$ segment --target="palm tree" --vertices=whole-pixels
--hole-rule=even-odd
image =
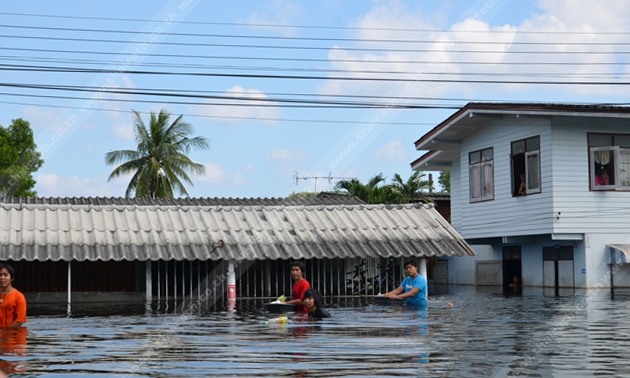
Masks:
[[[182,121],[183,114],[169,124],[171,114],[163,109],[157,114],[151,111],[149,128],[145,125],[140,114],[134,110],[134,133],[137,144],[137,150],[120,150],[108,152],[105,157],[106,164],[113,165],[120,163],[109,176],[108,181],[133,172],[133,176],[126,190],[126,197],[147,198],[174,198],[174,191],[188,197],[188,193],[180,180],[181,179],[193,186],[193,183],[187,173],[204,174],[206,169],[202,164],[196,163],[185,155],[192,149],[209,149],[209,141],[203,137],[188,137],[193,131],[193,127],[189,124]]]
[[[370,204],[383,203],[390,203],[391,191],[389,186],[381,186],[379,185],[385,181],[385,178],[381,172],[370,179],[367,184],[361,183],[358,179],[342,180],[335,185],[335,190],[344,189],[350,195],[358,198]]]
[[[409,203],[419,199],[428,202],[432,202],[426,198],[426,194],[432,186],[432,182],[427,180],[422,180],[425,175],[417,171],[416,170],[405,182],[399,174],[395,174],[392,180],[392,189],[399,197],[399,202],[405,203]]]

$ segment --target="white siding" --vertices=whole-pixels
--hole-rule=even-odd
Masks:
[[[544,234],[549,234],[553,225],[552,206],[552,172],[550,159],[551,137],[550,118],[540,118],[507,116],[496,120],[489,119],[487,126],[481,128],[474,134],[462,142],[460,160],[459,186],[452,187],[452,197],[461,199],[461,203],[452,205],[453,220],[458,219],[452,225],[465,238],[476,238]],[[512,197],[511,174],[510,142],[540,135],[541,183],[541,193],[520,197]],[[484,149],[492,146],[494,154],[494,200],[474,203],[469,202],[468,152]]]
[[[552,155],[553,169],[553,207],[554,215],[560,213],[559,219],[554,216],[554,233],[628,233],[630,222],[630,192],[614,191],[590,191],[589,184],[588,147],[587,132],[630,134],[630,121],[615,119],[598,119],[574,117],[554,117],[552,121],[553,127],[552,135],[553,147]]]

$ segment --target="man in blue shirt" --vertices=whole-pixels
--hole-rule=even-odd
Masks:
[[[407,305],[410,305],[422,307],[426,307],[428,303],[427,300],[427,282],[425,278],[418,273],[418,261],[415,259],[410,259],[405,264],[405,270],[408,275],[403,281],[399,287],[385,294],[383,294],[391,299],[405,299]]]

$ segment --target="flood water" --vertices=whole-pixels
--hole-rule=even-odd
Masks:
[[[617,377],[630,375],[630,292],[590,291],[562,297],[548,296],[540,289],[526,289],[521,293],[507,293],[470,287],[449,287],[447,293],[429,296],[429,310],[423,311],[374,304],[373,298],[327,299],[332,318],[311,323],[292,313],[287,324],[264,323],[279,315],[266,313],[262,308],[263,300],[239,300],[235,309],[191,305],[165,308],[163,303],[146,307],[142,305],[75,305],[68,316],[65,307],[29,307],[27,345],[21,345],[18,335],[4,335],[3,353],[0,357],[0,369],[12,376],[65,377],[333,377],[337,376],[370,377],[411,376],[444,377],[498,377],[511,376],[566,377],[604,375]]]

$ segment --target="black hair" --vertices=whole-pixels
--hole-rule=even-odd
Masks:
[[[11,280],[12,282],[15,278],[16,273],[14,268],[10,265],[6,264],[1,264],[0,266],[0,270],[4,269],[8,269],[7,270],[11,278]]]
[[[418,268],[419,266],[417,259],[413,258],[411,258],[405,262],[404,266],[406,269],[406,266],[410,264],[415,267]]]
[[[305,264],[304,262],[300,261],[293,261],[291,264],[291,268],[295,266],[296,266],[301,270],[302,274],[304,274],[306,269]]]
[[[311,288],[310,288],[305,291],[302,301],[303,300],[307,298],[313,298],[315,306],[317,309],[324,308],[325,304],[323,298],[318,290]]]

